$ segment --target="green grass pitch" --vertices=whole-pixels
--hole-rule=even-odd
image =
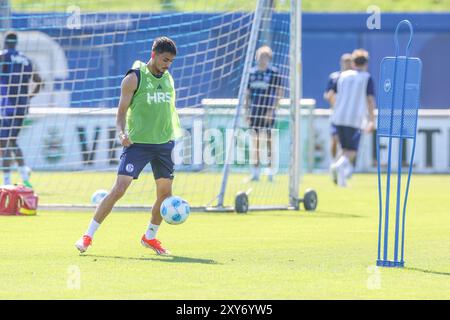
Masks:
[[[320,196],[317,212],[292,211],[252,212],[242,215],[234,213],[193,213],[185,224],[177,226],[163,225],[157,235],[173,253],[174,257],[160,257],[141,246],[139,240],[147,225],[150,214],[113,212],[103,224],[95,236],[94,245],[82,256],[75,250],[74,243],[85,230],[92,216],[92,212],[40,212],[35,217],[0,216],[1,251],[0,268],[0,299],[238,299],[450,299],[450,231],[450,198],[448,194],[450,175],[413,175],[407,214],[405,248],[406,267],[402,269],[375,269],[378,219],[377,184],[376,175],[355,175],[350,189],[335,188],[326,175],[308,175],[303,179],[302,190],[310,186],[315,188]]]

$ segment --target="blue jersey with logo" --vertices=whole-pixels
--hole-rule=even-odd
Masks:
[[[5,106],[8,111],[14,109],[14,114],[25,114],[29,103],[29,83],[32,76],[33,70],[32,64],[29,58],[28,58],[20,52],[14,49],[8,49],[0,52],[0,77],[2,113],[5,113]]]
[[[275,105],[277,90],[281,85],[281,79],[280,75],[278,71],[275,67],[269,65],[269,66],[264,72],[255,67],[250,70],[248,88],[250,92],[250,102],[251,114],[259,113],[257,109],[275,108]]]

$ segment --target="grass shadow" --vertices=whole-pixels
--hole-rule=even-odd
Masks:
[[[450,272],[445,272],[435,271],[427,269],[416,268],[412,267],[405,267],[404,269],[406,270],[422,272],[422,273],[426,273],[430,274],[439,275],[450,276]]]
[[[305,212],[311,215],[312,217],[323,218],[363,218],[366,216],[360,215],[347,213],[335,212],[326,211],[316,210],[318,211],[309,212]]]
[[[325,211],[307,211],[303,210],[295,211],[291,210],[287,211],[287,210],[280,211],[280,213],[272,213],[268,211],[250,211],[246,214],[235,214],[238,216],[244,217],[253,213],[260,213],[265,216],[270,216],[283,218],[284,217],[288,218],[292,218],[293,214],[282,214],[285,213],[293,213],[294,215],[298,214],[302,218],[339,218],[343,219],[364,218],[367,216],[354,214],[337,212]],[[226,213],[224,214],[228,215],[231,213]]]
[[[99,258],[112,259],[130,260],[147,261],[158,261],[172,263],[190,263],[209,264],[214,265],[221,264],[211,259],[192,258],[190,257],[177,256],[171,255],[173,256],[168,256],[146,257],[135,257],[113,256],[93,255],[89,254],[80,254],[81,257]]]

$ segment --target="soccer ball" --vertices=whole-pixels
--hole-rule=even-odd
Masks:
[[[91,203],[96,205],[100,203],[104,197],[108,194],[108,191],[106,190],[101,189],[94,192],[91,198]]]
[[[186,201],[181,198],[177,196],[172,196],[167,198],[162,202],[160,210],[161,215],[165,221],[169,224],[177,225],[183,223],[188,217],[190,213],[190,209],[189,205]]]

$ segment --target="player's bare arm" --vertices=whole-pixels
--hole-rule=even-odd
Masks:
[[[44,86],[42,79],[39,74],[35,72],[32,76],[32,81],[34,85],[34,87],[32,93],[30,94],[30,98],[31,98],[38,94],[40,91]]]
[[[274,104],[274,107],[277,108],[279,107],[280,101],[284,94],[284,90],[281,86],[277,88],[276,92],[276,96]]]
[[[336,100],[336,92],[333,90],[329,90],[326,94],[325,92],[326,97],[325,98],[330,104],[331,109],[335,104]]]
[[[121,93],[119,101],[118,109],[116,117],[116,126],[119,133],[119,138],[122,145],[126,147],[130,146],[133,142],[129,138],[127,132],[125,131],[126,121],[126,115],[135,91],[137,89],[138,81],[137,77],[134,73],[130,73],[122,80],[121,87]]]
[[[371,132],[375,129],[375,125],[374,123],[375,119],[374,112],[376,105],[375,98],[373,95],[369,95],[367,98],[367,103],[369,119],[366,129],[367,132]]]
[[[329,91],[324,92],[323,96],[324,100],[325,100],[331,104],[331,98],[333,94],[333,91],[331,90],[327,90]]]

